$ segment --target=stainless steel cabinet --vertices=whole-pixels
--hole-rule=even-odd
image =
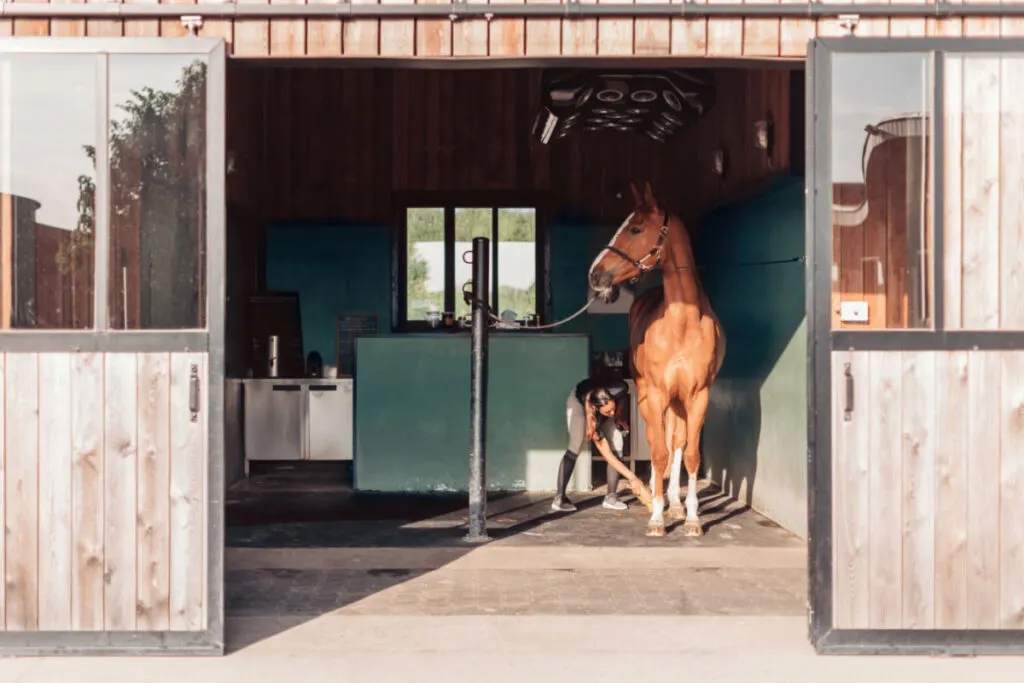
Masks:
[[[353,447],[353,387],[351,379],[343,382],[319,383],[311,383],[308,387],[308,418],[307,457],[311,460],[351,460]]]
[[[304,397],[302,384],[294,380],[245,381],[244,403],[245,407],[245,442],[246,460],[294,460],[302,458],[303,448]]]
[[[249,460],[351,460],[353,449],[353,379],[252,379],[244,381],[244,399],[245,468],[247,474]]]

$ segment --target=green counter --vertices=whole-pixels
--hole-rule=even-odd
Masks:
[[[466,491],[468,479],[470,384],[470,339],[467,333],[364,336],[355,341],[355,488],[365,491],[398,492]],[[553,490],[557,467],[567,442],[565,404],[570,391],[588,372],[590,344],[588,335],[492,333],[489,343],[489,371],[486,412],[487,480],[490,491]],[[576,482],[590,482],[579,466],[571,488],[580,488]]]

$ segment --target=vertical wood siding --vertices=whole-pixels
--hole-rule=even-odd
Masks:
[[[423,19],[205,19],[199,35],[224,37],[234,56],[247,58],[348,56],[353,57],[546,57],[564,55],[616,55],[802,59],[809,38],[840,34],[835,18],[665,18],[567,18],[471,20]],[[185,33],[178,20],[169,19],[5,19],[0,19],[0,35],[121,36],[176,36]],[[861,36],[915,37],[929,35],[1024,36],[1024,23],[1017,19],[926,19],[873,17],[862,19],[856,33]],[[358,3],[429,3],[441,0],[353,0]],[[236,0],[237,4],[300,3],[304,0]],[[581,0],[587,2],[634,4],[655,0]],[[802,4],[802,0],[746,0],[748,4],[780,2]],[[495,3],[530,3],[536,0],[490,0]],[[194,0],[159,0],[172,4],[194,4]],[[711,3],[740,3],[744,0],[707,0]],[[927,4],[926,0],[902,0]]]
[[[529,126],[541,91],[541,71],[536,69],[435,70],[303,68],[235,64],[228,71],[227,149],[234,158],[234,171],[226,177],[229,201],[263,223],[278,220],[315,220],[390,221],[390,192],[406,190],[537,190],[549,192],[552,206],[573,208],[599,220],[619,222],[629,209],[628,182],[650,180],[657,194],[686,217],[692,217],[762,181],[790,168],[789,104],[790,72],[784,69],[717,69],[719,87],[714,111],[667,144],[659,144],[640,134],[601,133],[574,135],[545,146],[531,140]],[[775,122],[775,147],[771,159],[753,144],[754,122],[771,113]],[[720,144],[731,162],[725,180],[713,173],[713,153]]]
[[[1024,629],[1024,538],[1019,521],[1024,517],[1024,352],[833,352],[833,533],[834,627],[843,628],[901,629]],[[850,421],[844,420],[847,362],[854,378],[854,408]]]
[[[1020,129],[1024,122],[1024,55],[950,55],[947,59],[945,85],[947,134],[946,138],[945,217],[945,320],[947,329],[984,330],[1024,330],[1024,261],[1020,260],[1024,244],[1024,138]]]
[[[191,422],[189,383],[191,364],[197,364],[200,378],[206,378],[206,354],[188,353],[0,353],[0,373],[5,419],[0,422],[0,514],[5,532],[0,537],[0,617],[0,631],[199,631],[205,627],[206,593],[207,423],[202,406],[198,421]]]

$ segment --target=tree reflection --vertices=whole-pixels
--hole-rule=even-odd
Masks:
[[[109,287],[110,327],[132,329],[175,329],[205,326],[204,294],[206,185],[206,91],[207,65],[199,58],[184,67],[173,91],[144,86],[130,89],[130,94],[122,103],[112,103],[109,133],[110,171],[110,270]],[[81,263],[83,257],[92,253],[95,230],[95,180],[84,174],[79,177],[78,223],[55,256],[62,274],[90,266]],[[83,148],[95,167],[96,151],[92,145]]]

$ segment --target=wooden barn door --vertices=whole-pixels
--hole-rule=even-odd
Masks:
[[[809,243],[812,250],[811,344],[811,639],[822,653],[967,653],[1024,652],[1024,42],[1013,40],[885,40],[850,38],[813,40],[808,74],[809,129],[814,138],[809,158]]]
[[[0,422],[0,654],[222,652],[223,646],[222,570],[224,262],[224,42],[189,37],[172,39],[0,38],[0,386],[5,414]]]

